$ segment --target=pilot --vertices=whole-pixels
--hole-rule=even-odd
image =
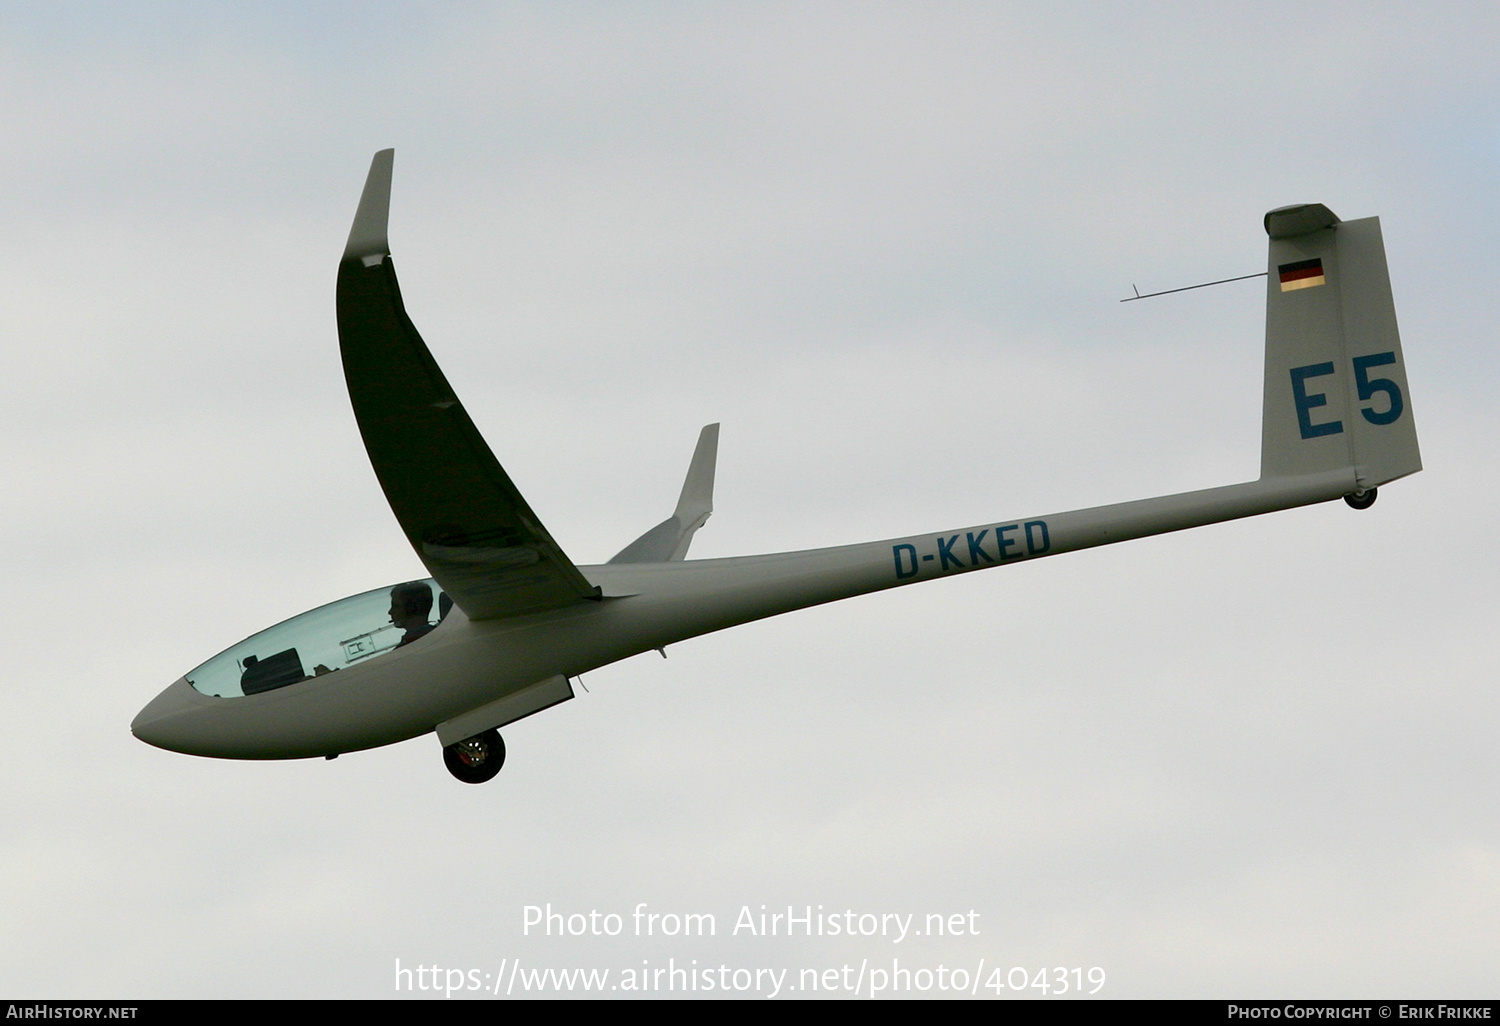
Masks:
[[[421,638],[435,627],[428,622],[433,602],[431,589],[425,582],[410,582],[395,586],[391,592],[390,618],[393,625],[402,629],[405,633],[397,648],[407,645]]]

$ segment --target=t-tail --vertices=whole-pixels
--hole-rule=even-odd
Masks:
[[[1341,222],[1321,203],[1276,209],[1265,215],[1265,227],[1271,238],[1268,267],[1265,377],[1261,478],[1311,474],[1346,467],[1353,469],[1356,485],[1350,504],[1365,502],[1379,485],[1421,470],[1419,449],[1378,217]]]

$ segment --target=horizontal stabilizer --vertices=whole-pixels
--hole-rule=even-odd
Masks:
[[[612,558],[609,563],[649,563],[678,561],[684,559],[694,534],[711,515],[718,439],[720,425],[714,422],[702,429],[674,514],[641,536]]]

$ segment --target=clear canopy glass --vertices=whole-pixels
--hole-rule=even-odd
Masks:
[[[238,697],[273,690],[363,663],[424,637],[447,613],[452,603],[430,578],[378,589],[324,605],[260,632],[211,659],[186,675],[188,682],[200,693],[220,697]]]

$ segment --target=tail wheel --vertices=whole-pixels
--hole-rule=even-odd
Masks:
[[[451,774],[459,780],[471,784],[484,783],[496,776],[504,764],[506,753],[504,743],[496,729],[491,729],[443,748],[444,762]]]
[[[1368,489],[1346,494],[1343,499],[1349,506],[1357,510],[1369,509],[1375,502],[1379,491],[1373,487]]]

